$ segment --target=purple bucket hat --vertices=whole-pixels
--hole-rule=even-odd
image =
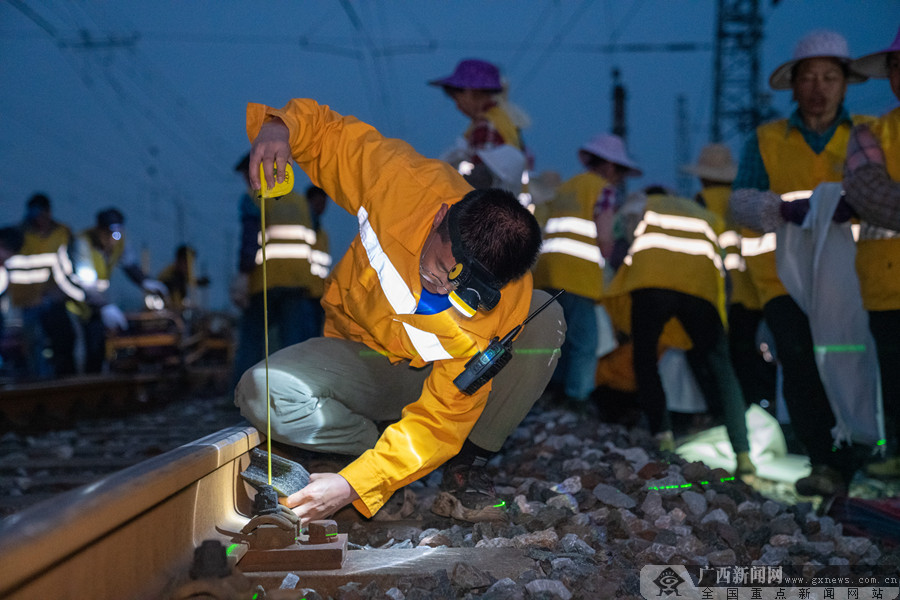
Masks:
[[[463,89],[473,89],[500,92],[502,88],[499,69],[494,65],[486,61],[475,59],[467,59],[459,62],[452,74],[444,78],[428,81],[430,85],[451,87]]]
[[[897,34],[892,44],[888,47],[880,51],[863,56],[851,62],[850,67],[853,70],[863,75],[874,78],[888,78],[888,73],[887,66],[886,55],[895,52],[900,52],[900,30],[899,28]]]

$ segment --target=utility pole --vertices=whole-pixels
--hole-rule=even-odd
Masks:
[[[677,190],[682,197],[689,197],[691,193],[694,179],[690,174],[682,172],[681,166],[689,163],[691,159],[690,129],[687,106],[687,100],[685,94],[679,94],[676,99],[676,139],[675,144],[676,174]]]
[[[763,23],[759,0],[718,0],[714,63],[713,113],[710,136],[712,142],[726,142],[737,136],[744,137],[760,124],[773,116],[768,95],[760,87],[760,46],[763,39]]]
[[[627,145],[626,132],[627,134],[626,115],[626,98],[627,94],[624,86],[621,81],[620,72],[617,67],[612,69],[613,88],[612,95],[613,117],[612,134],[619,136]],[[623,178],[617,189],[618,203],[621,204],[624,200],[627,192],[626,183],[627,178]]]
[[[626,91],[624,86],[621,81],[620,72],[617,67],[612,69],[613,88],[612,95],[613,117],[612,133],[625,140],[627,131],[626,122],[625,104],[626,100]]]

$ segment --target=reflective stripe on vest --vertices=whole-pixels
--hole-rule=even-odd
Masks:
[[[360,207],[357,214],[361,241],[371,266],[376,272],[383,292],[392,308],[396,314],[412,314],[416,311],[417,300],[381,246],[376,233],[370,224],[368,214],[364,207]],[[433,333],[424,331],[403,323],[404,328],[422,359],[427,362],[454,358],[441,345],[439,339]]]
[[[554,253],[558,253],[567,254],[596,264],[602,268],[606,265],[598,246],[569,238],[558,237],[560,238],[548,238],[543,241],[540,250],[541,254]]]
[[[326,252],[316,250],[311,247],[317,243],[317,235],[314,230],[302,225],[274,225],[266,227],[266,261],[281,259],[296,259],[307,260],[310,264],[310,273],[324,279],[328,275],[332,262],[331,256]],[[255,263],[260,266],[263,261],[263,255],[261,247],[257,252],[255,258]],[[258,236],[258,243],[262,246],[262,235],[261,232]]]
[[[626,264],[631,265],[632,257],[639,252],[652,249],[662,249],[697,256],[704,256],[710,259],[719,271],[724,275],[724,265],[717,247],[718,236],[708,222],[702,219],[677,215],[667,215],[648,210],[635,230],[635,239],[625,259]],[[687,238],[660,232],[646,233],[647,227],[658,227],[665,230],[681,231],[687,233],[702,233],[706,239]]]
[[[775,251],[776,245],[776,233],[770,232],[758,237],[743,237],[741,243],[741,252],[744,257],[753,257]]]
[[[590,243],[567,237],[545,237],[540,250],[540,254],[555,253],[567,254],[599,265],[601,268],[605,266],[605,262],[596,243]],[[572,216],[549,218],[544,228],[544,235],[567,234],[572,234],[596,240],[597,236],[597,229],[594,221]]]
[[[7,260],[8,278],[9,283],[24,285],[41,284],[48,282],[52,278],[59,288],[71,299],[77,301],[83,301],[85,297],[84,291],[72,283],[69,278],[73,275],[73,266],[64,245],[55,252],[49,252],[27,255],[16,255]]]

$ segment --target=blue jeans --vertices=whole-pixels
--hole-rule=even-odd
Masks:
[[[304,288],[292,288],[278,287],[267,291],[269,336],[269,355],[281,349],[321,335],[324,317],[319,299],[310,297]],[[263,296],[261,292],[250,297],[249,304],[242,314],[239,327],[239,337],[235,355],[233,385],[237,384],[244,372],[265,358]]]
[[[567,332],[557,367],[552,377],[552,383],[561,388],[567,397],[577,400],[586,400],[596,386],[597,350],[599,342],[599,332],[595,309],[595,301],[589,298],[565,292],[556,300],[562,307],[567,327]],[[555,289],[549,293],[555,293]]]
[[[45,379],[75,374],[74,352],[76,339],[76,333],[63,299],[44,298],[37,306],[22,308],[22,319],[27,345],[27,370],[26,377]],[[49,362],[44,355],[45,346],[49,346],[52,353],[52,358]]]

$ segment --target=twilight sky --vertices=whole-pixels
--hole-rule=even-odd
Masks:
[[[147,254],[152,274],[169,264],[178,243],[191,242],[199,251],[199,267],[214,280],[207,298],[208,308],[228,309],[227,285],[237,269],[237,206],[243,184],[231,169],[249,146],[243,121],[247,101],[281,106],[293,97],[309,97],[374,125],[386,135],[403,138],[427,156],[436,156],[466,129],[467,121],[440,91],[425,82],[450,73],[459,59],[475,57],[496,62],[510,82],[510,99],[530,114],[532,125],[523,135],[536,156],[536,171],[556,170],[566,179],[580,171],[574,151],[588,138],[612,127],[611,70],[618,67],[627,90],[627,144],[646,174],[629,187],[654,183],[677,185],[676,100],[685,97],[691,159],[709,139],[712,104],[715,3],[711,0],[600,0],[576,2],[511,0],[254,2],[181,0],[135,1],[10,0],[0,4],[0,192],[1,225],[20,220],[29,195],[40,190],[51,196],[57,217],[77,231],[89,226],[98,210],[114,204],[124,211],[129,239]],[[827,27],[845,34],[855,57],[889,45],[900,24],[900,3],[895,0],[782,0],[774,6],[762,0],[765,38],[761,51],[763,85],[776,66],[789,59],[795,42],[808,31]],[[896,105],[886,81],[876,80],[850,87],[846,103],[851,112],[881,114]],[[355,234],[355,220],[332,204],[325,216],[337,259]],[[134,308],[141,295],[121,277],[114,280],[125,308]],[[635,45],[659,45],[685,43],[692,49],[682,52],[634,51]],[[791,111],[790,92],[772,92],[772,107],[782,116]],[[737,154],[741,139],[725,140]]]

